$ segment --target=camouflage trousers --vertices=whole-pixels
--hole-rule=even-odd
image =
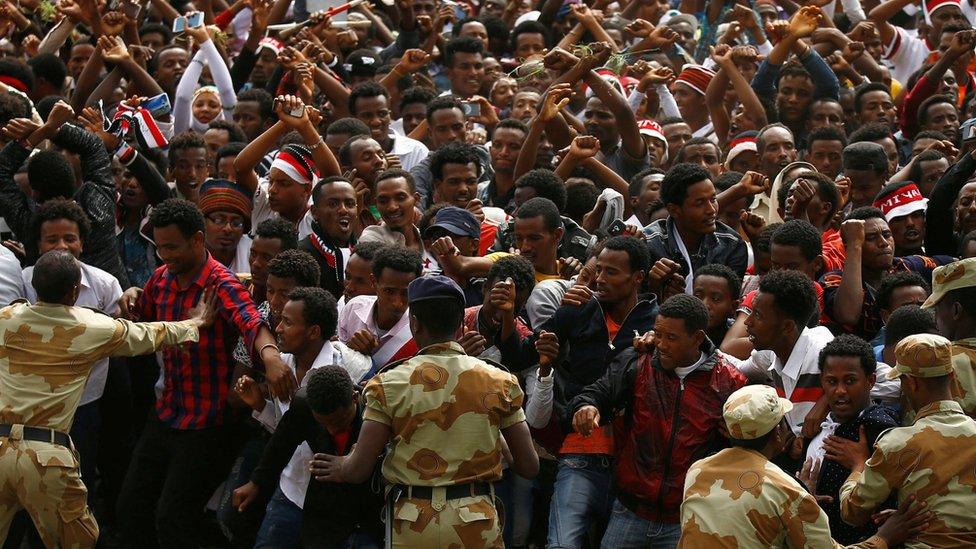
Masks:
[[[93,547],[98,537],[98,526],[87,504],[87,490],[80,477],[78,455],[71,449],[45,442],[21,440],[22,429],[15,425],[9,438],[0,438],[0,540],[6,539],[14,515],[21,509],[26,509],[32,519],[45,546],[49,548],[81,549]]]
[[[394,504],[392,526],[391,545],[395,548],[457,548],[474,549],[503,547],[501,521],[491,496],[478,496],[449,500],[445,498],[445,488],[434,488],[431,500],[410,498],[406,493]]]

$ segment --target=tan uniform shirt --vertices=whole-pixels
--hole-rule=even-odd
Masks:
[[[897,491],[900,504],[912,495],[927,504],[927,510],[936,515],[927,530],[904,545],[909,548],[938,547],[976,547],[976,421],[966,416],[957,401],[939,401],[920,409],[912,426],[890,429],[877,438],[874,451],[863,472],[851,474],[840,490],[842,519],[853,524],[863,524],[892,491]]]
[[[681,510],[682,535],[678,548],[832,548],[841,547],[831,538],[827,516],[813,497],[794,479],[758,452],[741,448],[730,448],[696,462],[687,473]],[[887,543],[875,536],[852,547],[869,548],[887,548]]]
[[[492,482],[500,479],[502,451],[500,430],[525,420],[522,405],[524,396],[515,376],[474,357],[467,356],[456,341],[431,346],[421,350],[416,356],[374,377],[365,387],[366,403],[364,418],[390,426],[393,432],[391,449],[385,458],[382,471],[389,483],[418,486],[445,486],[475,482]]]

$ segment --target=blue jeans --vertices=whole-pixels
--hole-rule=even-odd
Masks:
[[[550,510],[547,546],[551,549],[580,547],[591,524],[602,522],[607,518],[613,497],[611,492],[613,468],[613,461],[608,455],[566,454],[558,458],[558,466]]]
[[[650,521],[638,516],[624,506],[619,500],[615,500],[609,524],[601,544],[602,549],[646,548],[651,549],[675,549],[682,533],[680,523],[659,523]]]
[[[501,500],[502,506],[498,509],[503,511],[504,523],[503,536],[506,547],[526,545],[533,515],[532,509],[534,494],[534,481],[526,479],[516,474],[511,468],[506,468],[502,480],[495,483],[495,490],[496,498]]]
[[[264,519],[258,534],[254,549],[270,549],[297,548],[299,544],[303,515],[303,510],[288,499],[278,486],[267,506]]]

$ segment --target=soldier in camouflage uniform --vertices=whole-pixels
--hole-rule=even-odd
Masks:
[[[831,538],[827,516],[815,500],[797,481],[769,460],[782,451],[789,428],[783,417],[793,408],[790,400],[779,398],[772,387],[756,385],[741,388],[730,395],[722,410],[733,447],[696,462],[687,473],[681,510],[682,535],[678,548],[767,548],[771,547],[816,548],[841,547]],[[906,504],[879,528],[878,534],[852,547],[881,549],[900,542],[921,528],[928,516],[920,507]]]
[[[950,341],[940,336],[925,333],[904,338],[895,348],[896,366],[887,376],[901,378],[903,392],[915,412],[915,422],[910,426],[891,429],[878,437],[869,460],[866,444],[852,450],[859,452],[850,476],[840,490],[842,519],[856,526],[869,520],[877,505],[896,490],[900,503],[912,496],[927,504],[934,517],[927,530],[905,545],[910,548],[933,547],[976,547],[976,422],[964,414],[960,405],[950,397],[953,359]]]
[[[922,308],[934,308],[938,331],[952,342],[954,379],[951,386],[953,399],[959,403],[966,415],[976,418],[976,258],[962,260],[937,268],[933,273],[933,291],[929,298],[923,303]],[[906,413],[904,425],[911,425],[914,413]]]
[[[466,355],[454,337],[463,317],[464,295],[456,283],[445,276],[417,278],[408,285],[411,333],[421,350],[416,356],[391,365],[367,384],[363,426],[354,452],[344,457],[316,454],[311,469],[316,479],[343,482],[363,482],[385,444],[392,441],[381,471],[390,486],[387,507],[387,543],[395,547],[462,547],[469,548],[502,547],[502,530],[491,484],[502,477],[503,442],[508,442],[512,469],[524,478],[533,478],[538,470],[538,458],[534,450],[522,410],[523,394],[514,375],[481,360]]]
[[[201,302],[191,319],[179,322],[134,323],[109,317],[89,309],[71,306],[79,293],[81,273],[77,260],[68,252],[52,251],[41,257],[34,268],[32,283],[38,294],[37,305],[18,302],[0,310],[0,477],[0,540],[6,539],[13,516],[22,508],[27,509],[46,547],[72,548],[93,547],[98,536],[98,526],[86,503],[87,491],[80,477],[78,456],[67,434],[93,364],[106,357],[150,354],[162,346],[198,340],[198,329],[213,321],[212,304]]]

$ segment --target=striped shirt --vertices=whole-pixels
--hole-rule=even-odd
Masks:
[[[253,345],[261,327],[266,325],[247,291],[234,275],[208,254],[207,260],[200,272],[186,288],[180,288],[177,279],[165,265],[157,269],[147,282],[143,292],[135,304],[135,311],[140,321],[174,321],[188,318],[190,310],[196,305],[206,288],[216,287],[218,315],[212,327],[201,331],[198,343],[162,349],[163,381],[162,395],[156,401],[156,413],[163,423],[175,429],[188,430],[208,428],[223,424],[228,413],[227,398],[231,386],[234,367],[233,350],[240,336],[251,351],[253,361],[260,364],[260,359],[253,350]]]

